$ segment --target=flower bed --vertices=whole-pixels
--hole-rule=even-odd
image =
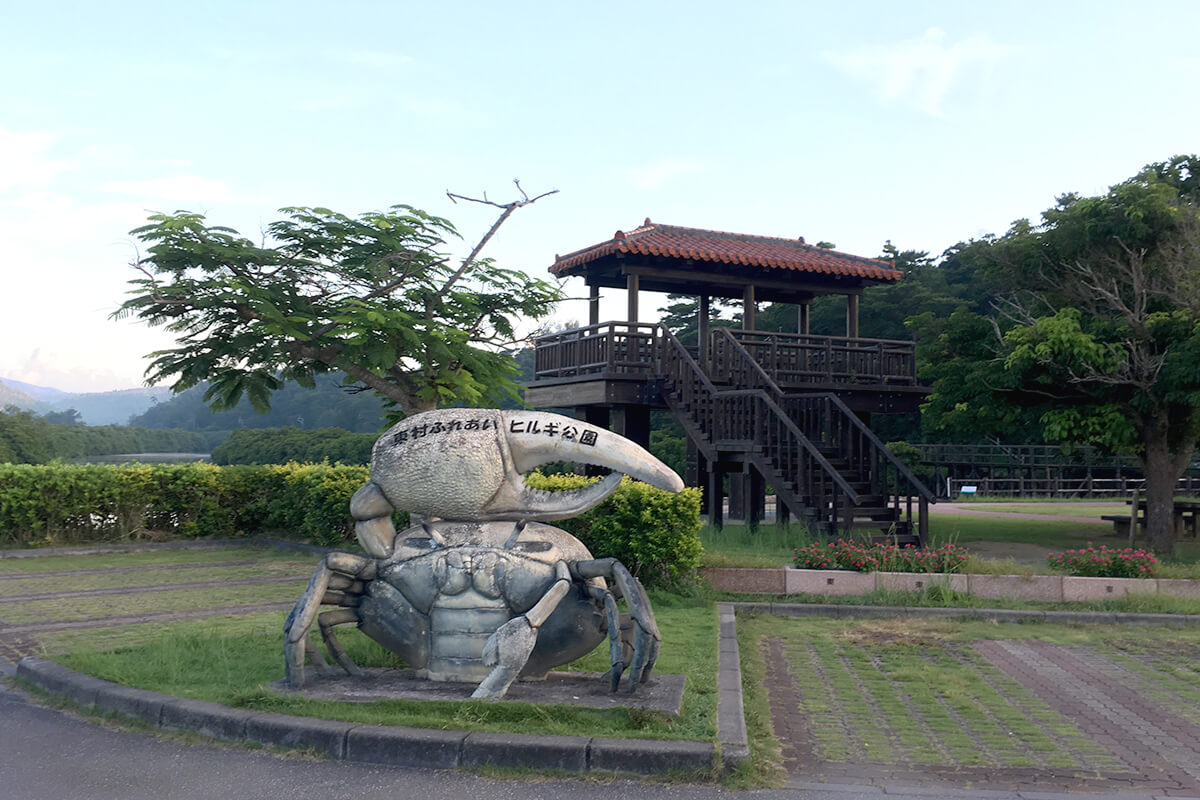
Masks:
[[[1065,550],[1060,553],[1049,553],[1046,559],[1051,568],[1072,576],[1116,578],[1153,578],[1158,561],[1150,551],[1131,548],[1111,549],[1103,545],[1095,548],[1090,541],[1087,548]]]
[[[819,543],[795,549],[793,563],[795,567],[802,569],[903,572],[916,573],[957,573],[968,557],[967,551],[953,544],[946,544],[933,548],[920,549],[910,545],[900,546],[889,543],[864,544],[839,540],[828,543]]]

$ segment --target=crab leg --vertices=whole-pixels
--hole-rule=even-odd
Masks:
[[[611,558],[580,562],[574,565],[573,573],[581,578],[604,577],[612,579],[616,585],[617,593],[625,598],[633,625],[633,653],[629,670],[628,692],[633,693],[639,684],[648,678],[656,661],[660,647],[661,638],[649,600],[642,585],[619,560]]]
[[[359,677],[363,674],[361,669],[352,661],[333,631],[333,626],[341,624],[357,623],[358,619],[357,611],[347,608],[322,612],[317,619],[322,638],[336,662],[351,676]]]
[[[538,602],[524,614],[513,618],[499,627],[484,644],[482,659],[485,665],[495,665],[493,671],[481,682],[472,695],[472,699],[485,699],[502,697],[523,669],[536,643],[538,630],[559,604],[571,587],[571,575],[563,561],[556,564],[556,580]]]
[[[625,669],[624,650],[621,632],[621,618],[614,595],[607,589],[589,585],[589,595],[603,603],[609,640],[611,669],[609,674],[610,678],[610,692],[616,692],[619,687],[621,677]]]
[[[289,615],[284,626],[284,648],[286,677],[289,686],[296,687],[303,686],[305,681],[304,670],[307,636],[321,604],[325,601],[331,581],[338,575],[365,581],[374,577],[375,565],[373,560],[352,554],[335,552],[326,555],[314,573],[306,589]]]

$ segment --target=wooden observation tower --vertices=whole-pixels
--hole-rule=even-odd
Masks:
[[[709,520],[721,525],[727,484],[730,504],[753,524],[762,517],[766,485],[775,491],[779,520],[800,519],[821,533],[845,535],[858,528],[902,542],[919,542],[927,532],[930,491],[888,452],[866,424],[870,414],[913,412],[928,391],[917,384],[913,342],[859,337],[859,300],[865,287],[895,282],[902,277],[889,263],[807,245],[804,240],[726,233],[650,223],[648,218],[641,227],[558,258],[550,270],[556,277],[583,276],[590,295],[590,325],[541,338],[536,342],[534,379],[525,398],[534,408],[572,408],[581,419],[610,428],[646,446],[651,408],[668,409],[684,428],[689,440],[688,483],[703,487]],[[685,347],[660,324],[639,322],[639,293],[644,290],[698,297],[698,347]],[[824,294],[846,297],[846,336],[813,336],[808,333],[811,300]],[[756,331],[756,306],[763,301],[796,306],[796,333]],[[743,329],[709,327],[711,298],[742,300]],[[625,321],[599,321],[599,288],[626,288],[629,306]]]

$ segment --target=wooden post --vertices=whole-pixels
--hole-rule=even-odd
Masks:
[[[745,520],[745,476],[744,472],[728,473],[729,485],[729,518]]]
[[[1135,488],[1132,495],[1130,518],[1128,545],[1131,548],[1134,544],[1139,518],[1139,490]]]
[[[589,308],[589,325],[598,325],[600,320],[600,287],[595,285],[589,285],[589,294],[588,298]]]
[[[743,302],[743,330],[754,330],[756,321],[756,311],[755,288],[753,284],[747,284],[744,289]]]
[[[620,405],[613,408],[611,429],[617,433],[645,448],[649,447],[650,413],[650,406],[640,405]]]
[[[577,406],[575,410],[575,417],[602,429],[609,429],[610,415],[608,406],[588,406]],[[586,464],[576,463],[575,473],[594,477],[606,474],[604,468]]]
[[[810,332],[810,320],[811,302],[805,302],[797,305],[797,333],[807,336]]]
[[[846,336],[849,338],[859,338],[859,295],[850,293],[847,297],[847,305]]]
[[[628,274],[627,279],[627,321],[633,323],[638,322],[638,304],[639,282],[639,276],[635,274]]]
[[[710,315],[710,299],[708,295],[702,294],[699,298],[698,326],[699,365],[707,371],[710,333],[709,329]]]
[[[708,473],[709,486],[707,507],[709,522],[715,529],[719,530],[723,529],[724,493],[724,474],[712,468]]]
[[[746,472],[747,493],[746,500],[746,523],[750,531],[757,531],[765,509],[765,489],[763,477],[752,465],[747,465]]]

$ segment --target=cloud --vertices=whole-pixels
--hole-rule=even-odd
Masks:
[[[698,160],[687,158],[669,158],[647,165],[630,169],[628,173],[631,182],[640,189],[657,189],[679,177],[700,171],[702,166]]]
[[[184,175],[144,180],[112,181],[101,184],[96,188],[103,192],[135,196],[151,200],[160,200],[185,205],[192,203],[216,203],[230,201],[234,194],[224,181],[204,178],[196,176]]]
[[[892,44],[859,47],[841,52],[827,52],[822,54],[826,60],[855,79],[874,85],[881,98],[887,102],[901,102],[933,116],[941,116],[943,103],[953,83],[973,66],[992,66],[1013,52],[1013,48],[992,41],[985,36],[973,35],[954,43],[948,42],[945,32],[935,27],[927,30],[922,36]]]
[[[18,132],[0,128],[0,190],[41,188],[50,184],[65,167],[65,163],[50,159],[46,154],[56,139],[55,134],[44,132]]]

